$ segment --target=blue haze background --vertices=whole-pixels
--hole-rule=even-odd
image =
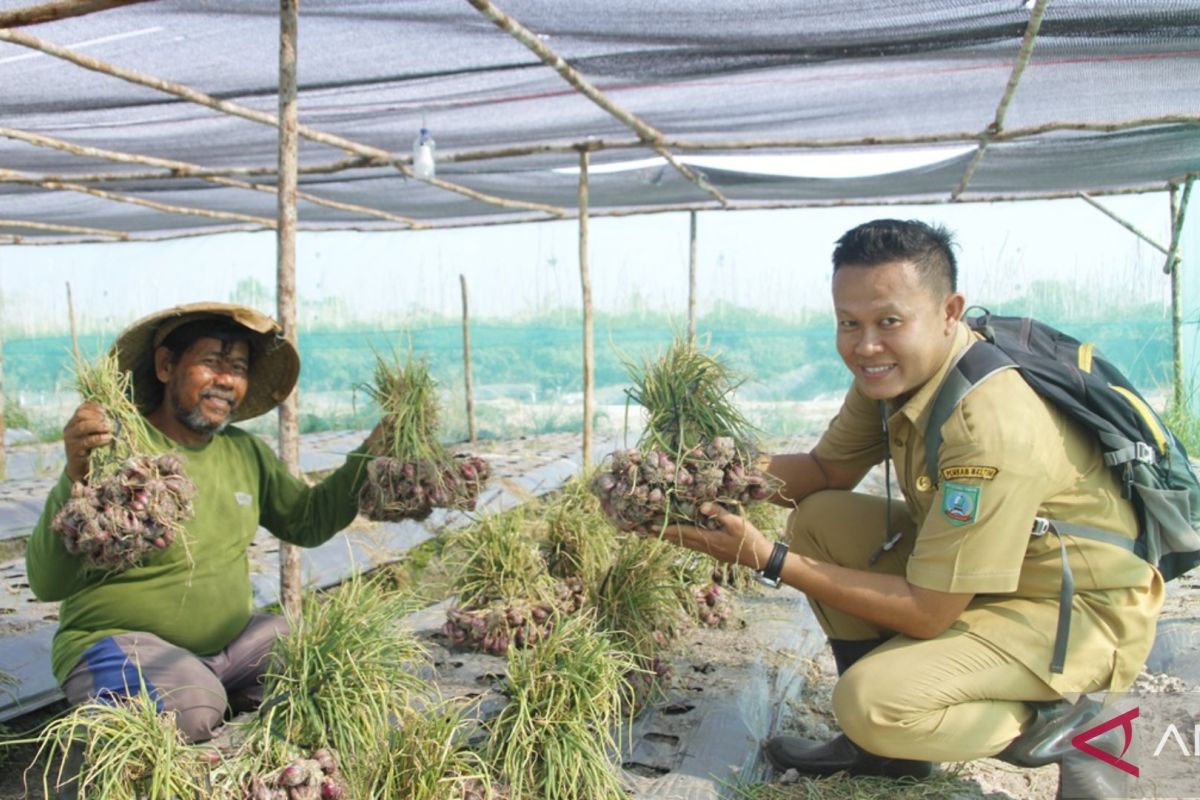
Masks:
[[[1005,204],[700,213],[698,240],[698,330],[747,378],[738,399],[765,405],[837,399],[849,381],[834,349],[829,294],[829,253],[843,230],[880,216],[921,219],[950,226],[959,240],[960,288],[969,299],[999,312],[1036,315],[1096,344],[1152,396],[1162,396],[1170,378],[1169,284],[1162,254],[1078,199]],[[302,360],[301,405],[305,430],[364,425],[374,413],[355,386],[370,379],[375,351],[411,350],[427,357],[444,390],[447,439],[463,431],[460,274],[466,275],[470,294],[474,375],[482,434],[494,436],[579,427],[581,338],[577,222],[561,222],[419,232],[299,234],[297,272]],[[57,428],[77,400],[71,390],[66,283],[70,281],[82,348],[89,354],[106,347],[124,324],[162,307],[200,300],[237,301],[274,313],[275,234],[266,232],[140,243],[0,248],[0,292],[3,298],[5,399],[47,428]],[[620,405],[626,380],[622,359],[638,359],[661,350],[687,323],[688,216],[684,214],[592,219],[590,258],[595,308],[598,400],[601,405]],[[1165,245],[1169,240],[1167,195],[1108,197],[1104,203]],[[1187,269],[1200,244],[1194,210],[1185,231],[1185,367],[1193,375],[1199,292]],[[790,414],[764,412],[755,420],[774,435],[804,423]]]

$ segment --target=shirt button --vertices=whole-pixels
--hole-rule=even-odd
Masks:
[[[932,488],[932,480],[926,475],[920,475],[916,481],[916,487],[919,492],[929,492]]]

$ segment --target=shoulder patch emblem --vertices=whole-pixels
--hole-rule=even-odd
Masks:
[[[974,522],[977,516],[982,487],[965,485],[946,481],[943,486],[942,514],[954,525],[959,526]]]
[[[956,480],[966,478],[972,478],[984,480],[993,480],[998,472],[998,468],[986,466],[952,466],[941,469],[941,477],[945,480]]]

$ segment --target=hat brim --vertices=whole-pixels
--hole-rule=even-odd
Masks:
[[[202,302],[178,306],[149,315],[131,324],[117,339],[113,346],[120,370],[130,372],[135,403],[144,415],[153,412],[161,402],[163,385],[157,376],[154,365],[154,351],[172,331],[186,323],[207,318],[230,320],[248,330],[257,344],[248,375],[248,386],[246,394],[232,417],[233,422],[250,419],[271,411],[289,395],[295,386],[299,376],[300,362],[297,350],[282,334],[282,329],[276,321],[250,307],[224,303]]]

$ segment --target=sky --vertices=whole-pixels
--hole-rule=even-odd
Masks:
[[[838,235],[857,224],[883,215],[946,224],[958,237],[961,287],[970,300],[998,301],[1021,293],[1032,281],[1053,280],[1091,287],[1128,304],[1169,303],[1169,283],[1162,273],[1163,255],[1079,199],[1014,203],[723,212],[700,212],[698,226],[698,298],[701,313],[722,301],[782,316],[829,310],[829,257]],[[460,315],[459,274],[467,276],[473,318],[515,319],[550,310],[581,307],[576,221],[390,233],[300,233],[298,240],[297,284],[302,302],[340,298],[344,313],[361,320],[400,320],[415,315]],[[240,281],[250,277],[271,288],[275,280],[274,232],[189,238],[162,242],[0,248],[0,286],[6,330],[66,329],[68,281],[81,329],[116,329],[145,314],[176,303],[231,299]],[[595,308],[614,312],[640,307],[686,314],[689,221],[685,213],[592,219],[590,259]],[[1103,203],[1161,243],[1169,242],[1167,195],[1161,193],[1104,198]],[[1191,214],[1184,252],[1200,252],[1196,212]]]

